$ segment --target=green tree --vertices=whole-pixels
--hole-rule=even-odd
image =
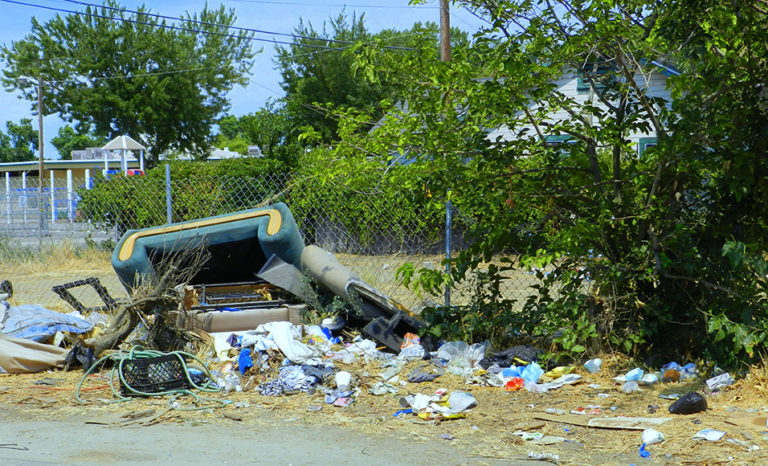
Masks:
[[[294,127],[292,121],[284,107],[279,107],[273,102],[268,102],[265,107],[256,112],[238,117],[227,115],[219,120],[219,133],[216,138],[216,145],[223,147],[228,147],[245,155],[249,145],[257,145],[264,157],[280,159],[290,165],[294,163],[301,149],[298,139],[299,132],[298,128]]]
[[[148,147],[149,160],[156,162],[159,155],[168,150],[188,151],[203,156],[208,153],[212,123],[228,106],[226,94],[235,84],[245,84],[253,55],[249,34],[234,36],[227,27],[235,22],[234,10],[205,8],[199,13],[187,13],[182,21],[173,25],[152,15],[144,5],[135,13],[128,13],[111,0],[101,8],[87,8],[83,15],[58,16],[43,24],[33,17],[31,33],[23,39],[1,47],[0,54],[5,63],[3,85],[9,90],[20,89],[28,100],[33,100],[35,88],[20,76],[43,76],[46,113],[60,113],[64,119],[93,125],[95,134],[111,137],[128,133]]]
[[[407,157],[418,159],[403,184],[423,183],[437,196],[450,191],[453,202],[471,221],[472,245],[452,262],[452,273],[402,271],[406,278],[434,290],[445,282],[483,275],[490,287],[517,269],[539,269],[538,295],[521,304],[493,294],[483,302],[516,334],[522,330],[531,338],[542,338],[559,329],[566,329],[555,341],[574,354],[599,346],[629,351],[654,350],[688,358],[704,354],[724,362],[751,358],[763,351],[768,337],[765,227],[768,219],[768,186],[763,181],[768,169],[766,126],[768,96],[764,81],[768,61],[766,13],[752,4],[685,1],[580,2],[537,0],[465,3],[488,22],[468,50],[455,52],[450,63],[438,63],[426,53],[415,53],[382,62],[358,53],[358,66],[370,76],[383,73],[403,83],[404,108],[392,110],[372,135],[361,132],[366,116],[347,111],[338,126],[343,137],[325,173],[349,172],[363,164],[378,164],[384,174],[387,165]],[[667,80],[672,96],[669,102],[647,94],[649,75],[668,71],[665,62],[682,73]],[[567,73],[578,73],[590,89],[584,99],[561,91],[558,82]],[[655,132],[659,143],[639,157],[629,138],[632,134]],[[491,129],[507,128],[514,138],[489,139]],[[489,72],[488,79],[475,80],[478,61]],[[452,316],[462,321],[476,309],[468,308]],[[552,135],[568,144],[552,145]]]
[[[6,122],[7,133],[0,132],[0,162],[15,162],[33,160],[37,158],[36,152],[38,148],[38,134],[31,124],[31,119],[20,119],[19,125],[10,121]]]
[[[367,112],[371,119],[367,124],[368,129],[383,115],[382,102],[386,100],[399,100],[399,81],[390,78],[387,73],[379,72],[367,79],[356,67],[355,55],[359,52],[362,44],[368,44],[368,56],[375,59],[383,55],[402,56],[427,41],[434,56],[439,56],[438,45],[439,29],[435,23],[416,23],[410,30],[400,31],[390,29],[374,34],[365,28],[364,15],[349,17],[343,12],[323,25],[321,32],[315,30],[311,23],[306,24],[301,20],[295,31],[295,44],[288,47],[277,47],[276,64],[281,73],[282,86],[286,93],[285,110],[294,128],[311,127],[318,133],[321,141],[330,142],[338,139],[336,109],[350,107]],[[457,48],[468,42],[466,33],[453,28],[452,41]],[[339,42],[331,42],[324,39],[329,38]]]
[[[70,160],[72,151],[85,149],[89,147],[101,147],[108,141],[96,137],[91,134],[87,125],[78,125],[76,129],[69,125],[65,125],[59,129],[57,136],[51,139],[51,143],[57,150],[61,159],[66,160]]]

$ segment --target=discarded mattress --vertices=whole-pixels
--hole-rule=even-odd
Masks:
[[[271,206],[224,215],[178,223],[166,226],[127,231],[116,246],[112,258],[112,265],[124,286],[131,292],[144,278],[154,272],[154,266],[160,263],[165,255],[204,246],[212,255],[189,284],[200,284],[245,282],[254,280],[255,274],[273,254],[286,262],[298,266],[304,245],[292,215],[285,203],[278,203]]]

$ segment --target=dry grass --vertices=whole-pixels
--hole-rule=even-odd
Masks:
[[[447,374],[432,382],[420,384],[406,383],[397,395],[375,396],[368,393],[382,369],[375,363],[356,362],[349,365],[336,363],[338,370],[346,370],[355,375],[362,394],[349,408],[337,408],[325,404],[321,393],[264,398],[252,390],[241,393],[211,395],[213,399],[247,402],[251,407],[238,409],[233,405],[212,411],[180,412],[166,418],[164,422],[210,422],[233,423],[232,418],[239,418],[247,426],[268,425],[276,420],[291,419],[302,423],[327,424],[359,430],[371,436],[388,433],[412,440],[434,439],[441,434],[453,435],[455,445],[482,458],[494,458],[510,461],[523,458],[529,451],[558,453],[563,464],[624,464],[641,461],[638,452],[642,432],[590,428],[555,422],[538,420],[533,417],[549,408],[561,409],[567,412],[580,406],[599,405],[605,416],[673,417],[658,428],[665,436],[665,442],[647,447],[656,462],[679,464],[733,462],[737,464],[765,464],[767,443],[760,431],[730,425],[726,421],[729,417],[750,415],[749,409],[762,408],[765,398],[747,386],[756,380],[751,378],[720,394],[709,396],[710,411],[688,416],[673,416],[666,411],[671,402],[657,397],[664,391],[687,389],[684,384],[663,384],[631,394],[622,393],[610,378],[621,373],[612,368],[625,366],[627,359],[607,355],[602,373],[592,375],[577,369],[586,382],[544,394],[535,394],[524,391],[509,392],[502,389],[468,385],[458,376]],[[83,407],[73,402],[73,390],[81,376],[81,372],[0,376],[0,386],[8,386],[0,395],[0,402],[23,410],[25,416],[52,419],[61,414],[126,412],[167,407],[168,399],[139,399],[115,405],[105,402],[113,398],[105,380],[106,371],[86,382],[85,388],[93,388],[82,395],[89,403]],[[398,398],[413,393],[432,394],[438,388],[469,391],[478,399],[478,406],[470,411],[465,419],[441,422],[426,422],[414,416],[391,416],[399,408]],[[529,445],[513,434],[519,430],[567,438],[568,442],[545,446]],[[695,433],[706,428],[727,431],[726,437],[718,443],[692,439]],[[48,388],[35,385],[34,381],[45,376],[64,379],[57,386]],[[728,442],[728,438],[759,446],[761,450],[751,451],[745,446]],[[412,362],[405,367],[401,375],[424,363]],[[193,407],[190,397],[181,400],[183,407]],[[648,412],[648,405],[658,405],[658,411],[652,415]],[[763,366],[760,380],[765,381],[766,368]],[[600,388],[590,388],[588,384],[599,384]]]

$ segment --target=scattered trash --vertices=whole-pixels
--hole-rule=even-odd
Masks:
[[[413,413],[426,420],[445,420],[462,418],[466,416],[465,411],[477,405],[477,401],[471,394],[460,391],[451,392],[447,397],[444,392],[442,390],[432,396],[421,394],[409,395],[400,399],[400,405],[404,408],[410,407]]]
[[[594,374],[599,372],[601,368],[602,359],[596,358],[595,359],[591,359],[586,362],[585,362],[584,366],[586,370],[590,373]]]
[[[640,447],[639,449],[639,453],[640,457],[645,458],[647,458],[651,456],[650,452],[645,449],[646,445],[644,442]]]
[[[707,428],[696,433],[693,437],[695,439],[703,439],[708,441],[715,442],[721,440],[726,433],[727,432],[715,430],[710,428]]]
[[[730,443],[742,446],[748,449],[748,451],[759,451],[760,447],[759,446],[754,444],[750,445],[750,444],[742,440],[731,438],[729,438],[725,440]]]
[[[445,440],[450,441],[454,439],[454,435],[453,437],[452,435],[445,433],[439,435],[439,438]]]
[[[577,374],[567,374],[553,381],[541,384],[532,383],[526,382],[526,390],[536,393],[547,393],[549,390],[558,389],[565,385],[575,384],[580,381],[582,377]]]
[[[531,460],[547,461],[549,462],[558,463],[560,459],[559,455],[553,453],[543,452],[538,453],[532,452],[528,452],[527,458]]]
[[[659,377],[657,375],[648,373],[642,376],[640,382],[645,385],[651,385],[655,384],[659,381]]]
[[[444,374],[442,370],[438,370],[438,372],[427,372],[420,368],[416,368],[409,373],[407,377],[408,382],[413,383],[420,383],[432,381]]]
[[[501,372],[502,377],[509,379],[517,377],[522,378],[526,383],[537,383],[538,381],[544,373],[540,366],[536,363],[532,363],[525,366],[511,366]]]
[[[559,366],[545,373],[544,375],[551,378],[558,378],[573,372],[575,368],[572,366]]]
[[[698,370],[696,364],[692,363],[689,363],[681,367],[677,362],[671,362],[661,367],[662,380],[665,382],[677,382],[681,380],[690,379],[698,377]]]
[[[413,333],[407,332],[403,338],[403,342],[401,346],[401,350],[407,347],[415,345],[419,345],[421,342],[421,340],[419,336]]]
[[[643,370],[639,368],[635,368],[625,374],[625,379],[623,380],[630,381],[637,381],[641,380],[642,377],[644,372]]]
[[[634,381],[627,381],[622,385],[621,390],[623,392],[629,394],[633,393],[639,390],[638,382]]]
[[[670,393],[668,394],[661,394],[660,393],[659,398],[671,400],[675,400],[679,399],[682,395],[678,393]]]
[[[379,396],[389,394],[394,394],[398,393],[398,388],[391,384],[383,382],[377,382],[369,391],[371,394]]]
[[[677,382],[680,380],[681,376],[678,370],[671,368],[662,371],[662,382],[666,383],[673,382]]]
[[[706,382],[707,387],[712,391],[717,391],[724,387],[732,385],[734,381],[730,373],[725,373],[709,379]]]
[[[560,409],[552,408],[548,408],[544,411],[548,414],[552,414],[561,415],[565,414],[565,411]]]
[[[611,429],[638,430],[643,430],[656,427],[670,420],[672,418],[651,418],[629,417],[587,417],[579,415],[561,415],[557,416],[548,414],[537,414],[533,416],[536,419],[575,425],[586,427],[591,427]]]
[[[603,414],[599,406],[590,405],[586,407],[578,407],[574,410],[569,411],[571,414],[584,415],[598,415]]]
[[[504,389],[508,391],[515,391],[520,389],[525,386],[525,380],[520,377],[513,377],[512,379],[508,380],[504,386]]]
[[[525,366],[538,361],[539,354],[541,354],[541,350],[535,348],[529,345],[520,345],[506,349],[491,356],[480,360],[478,364],[482,368],[488,370],[490,367],[495,365],[502,368],[513,366]]]
[[[78,312],[89,314],[92,312],[105,311],[116,308],[116,302],[96,277],[93,277],[51,287],[52,291],[60,296],[60,298],[66,302]],[[87,308],[69,292],[69,289],[87,285],[91,286],[104,303],[104,306]]]
[[[50,310],[38,305],[21,305],[6,308],[2,325],[2,333],[9,337],[25,339],[44,343],[50,340],[58,332],[67,332],[75,334],[81,334],[90,330],[94,326],[79,316],[65,314]]]
[[[650,414],[655,414],[660,407],[661,406],[655,405],[648,405],[647,408],[647,412]]]
[[[650,445],[662,442],[664,439],[664,435],[660,432],[654,429],[647,429],[642,432],[642,443],[645,445]]]
[[[349,390],[351,382],[351,374],[345,371],[341,371],[336,373],[335,378],[336,385],[338,390],[342,392],[345,392]]]
[[[697,392],[691,392],[682,396],[669,407],[669,412],[673,414],[692,414],[704,411],[706,411],[708,407],[706,400],[702,395]]]

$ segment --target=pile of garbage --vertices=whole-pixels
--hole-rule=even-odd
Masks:
[[[67,313],[56,312],[35,304],[27,304],[12,306],[8,301],[12,295],[12,286],[6,281],[3,286],[4,292],[0,292],[0,373],[31,373],[53,368],[68,366],[74,364],[81,364],[87,368],[93,361],[93,352],[79,345],[82,338],[96,334],[106,326],[108,318],[102,313],[92,312],[85,316],[78,311]]]

